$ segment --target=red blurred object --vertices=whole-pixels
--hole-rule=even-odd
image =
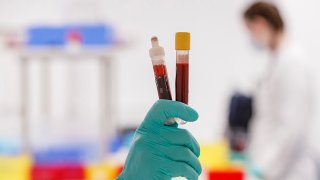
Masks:
[[[83,166],[79,165],[60,165],[62,166],[56,165],[37,165],[33,167],[32,166],[31,175],[31,180],[84,180],[85,178],[85,169]]]
[[[228,170],[224,171],[220,170],[220,171],[215,170],[217,171],[212,171],[208,173],[208,180],[244,180],[244,174],[242,170]]]
[[[119,166],[117,169],[117,175],[120,175],[123,170],[124,167],[123,166]]]
[[[69,42],[74,42],[81,43],[82,41],[82,36],[80,32],[75,30],[73,30],[69,32],[67,36]]]

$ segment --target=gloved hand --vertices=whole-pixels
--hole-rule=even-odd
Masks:
[[[172,177],[184,177],[190,180],[197,180],[202,170],[201,166],[198,160],[200,153],[199,145],[193,136],[186,129],[179,129],[177,123],[170,126],[164,125],[167,119],[176,117],[189,122],[197,121],[198,116],[197,112],[185,104],[179,102],[166,100],[158,100],[149,111],[143,122],[137,130],[135,135],[133,144],[128,155],[123,171],[117,180],[171,180]]]

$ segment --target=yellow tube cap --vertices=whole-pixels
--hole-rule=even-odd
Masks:
[[[177,32],[175,36],[175,46],[176,50],[190,50],[190,33],[188,32]]]

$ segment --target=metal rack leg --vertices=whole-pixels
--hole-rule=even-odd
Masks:
[[[21,73],[20,82],[21,88],[20,86],[21,106],[21,134],[22,148],[22,152],[27,154],[28,153],[30,152],[29,146],[30,142],[29,125],[28,107],[29,103],[28,101],[29,99],[29,74],[28,67],[29,61],[26,57],[22,57],[20,58],[21,68]]]
[[[100,92],[101,96],[100,103],[101,110],[100,111],[100,152],[100,158],[101,160],[105,158],[106,148],[106,144],[108,140],[108,139],[113,133],[114,129],[113,124],[111,118],[111,107],[112,99],[111,101],[112,96],[111,83],[111,65],[109,59],[106,57],[102,57],[100,61]]]
[[[49,66],[50,60],[45,57],[40,60],[41,66],[41,73],[40,77],[41,89],[40,88],[41,93],[41,97],[42,117],[45,124],[46,125],[48,125],[49,121],[50,113],[50,88],[51,90],[50,84],[51,86],[50,79],[50,64]]]

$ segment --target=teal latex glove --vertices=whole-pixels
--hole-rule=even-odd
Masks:
[[[184,177],[190,180],[197,180],[199,175],[201,174],[202,169],[198,159],[200,152],[199,144],[196,140],[187,130],[178,128],[177,123],[170,126],[164,125],[167,119],[176,117],[189,122],[197,121],[198,117],[197,112],[185,104],[179,102],[166,100],[158,100],[149,111],[144,120],[136,132],[133,144],[130,150],[123,170],[117,180],[171,180],[172,177]]]

